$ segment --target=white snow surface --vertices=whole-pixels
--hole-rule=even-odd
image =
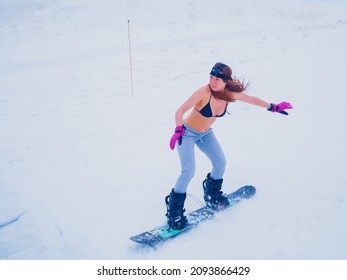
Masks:
[[[22,213],[18,221],[0,228],[0,259],[253,259],[347,259],[347,161],[346,142],[347,2],[342,0],[265,0],[261,1],[241,0],[170,1],[110,0],[0,0],[0,224]],[[175,125],[174,114],[177,107],[197,89],[208,83],[210,68],[219,60],[231,66],[236,76],[251,83],[247,93],[271,102],[290,101],[294,107],[287,116],[271,113],[262,108],[239,102],[229,105],[230,115],[217,120],[213,126],[227,157],[228,167],[224,177],[224,192],[230,192],[245,184],[252,184],[258,189],[255,197],[184,234],[154,248],[141,247],[129,240],[130,236],[166,222],[164,198],[171,190],[180,171],[177,152],[169,149],[169,141]],[[211,167],[209,161],[197,150],[197,170],[187,192],[202,200],[201,182]],[[131,91],[128,34],[128,19],[130,26],[134,89],[133,98]],[[200,206],[188,196],[186,210],[191,211]]]

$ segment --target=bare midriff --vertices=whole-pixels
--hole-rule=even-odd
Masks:
[[[194,109],[190,112],[190,113],[184,120],[185,123],[191,128],[195,130],[203,133],[206,132],[215,121],[216,119],[216,117],[207,118],[202,116],[199,112]]]

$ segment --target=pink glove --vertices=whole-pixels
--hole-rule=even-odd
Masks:
[[[179,145],[181,145],[182,141],[182,138],[184,134],[186,129],[184,125],[179,125],[181,126],[176,126],[175,131],[175,132],[171,138],[170,141],[170,147],[172,150],[176,147],[175,146],[177,140]]]
[[[278,104],[277,105],[270,102],[270,107],[266,110],[273,112],[277,112],[285,115],[289,115],[288,114],[285,110],[287,109],[291,109],[293,108],[291,104],[288,102],[282,102]]]

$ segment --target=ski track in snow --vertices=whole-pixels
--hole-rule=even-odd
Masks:
[[[347,72],[347,19],[347,1],[305,0],[284,1],[266,0],[259,3],[249,0],[239,2],[223,0],[189,1],[178,0],[167,9],[166,1],[109,1],[93,1],[14,0],[0,2],[0,223],[26,212],[18,220],[0,228],[0,259],[347,259],[347,224],[346,220],[347,202],[345,103],[344,79]],[[180,237],[153,248],[140,247],[129,240],[130,236],[165,222],[164,198],[170,191],[179,173],[178,155],[169,149],[168,143],[174,127],[174,111],[195,90],[208,82],[208,71],[217,60],[229,64],[236,75],[251,83],[249,93],[270,102],[290,101],[294,107],[288,116],[273,114],[248,104],[236,103],[229,106],[230,115],[217,121],[213,126],[228,159],[228,168],[224,178],[224,190],[229,193],[242,185],[251,184],[257,187],[257,196]],[[197,151],[197,170],[188,192],[202,199],[201,182],[210,168],[209,162]],[[127,25],[130,19],[133,61],[134,97],[131,97]],[[200,206],[188,197],[186,208],[190,212]]]

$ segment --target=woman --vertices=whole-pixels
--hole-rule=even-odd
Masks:
[[[241,101],[262,107],[272,112],[276,112],[288,115],[285,109],[292,109],[291,103],[286,102],[282,102],[276,105],[272,103],[268,103],[256,97],[245,94],[247,86],[238,80],[232,77],[232,71],[230,67],[222,63],[216,63],[211,70],[209,84],[202,87],[192,94],[177,110],[175,116],[176,125],[175,132],[170,141],[170,148],[173,150],[178,142],[177,148],[181,164],[181,173],[177,180],[175,185],[171,192],[166,198],[167,213],[166,214],[169,226],[174,229],[183,229],[188,223],[187,219],[184,215],[184,204],[186,197],[186,191],[189,183],[194,176],[195,168],[195,159],[194,152],[195,144],[209,158],[212,164],[212,169],[203,182],[204,198],[207,206],[215,210],[222,209],[228,206],[229,202],[226,196],[221,190],[226,163],[226,159],[219,143],[215,136],[211,126],[217,119],[225,115],[230,102]],[[194,108],[188,116],[183,120],[183,116],[187,111],[194,107]]]

